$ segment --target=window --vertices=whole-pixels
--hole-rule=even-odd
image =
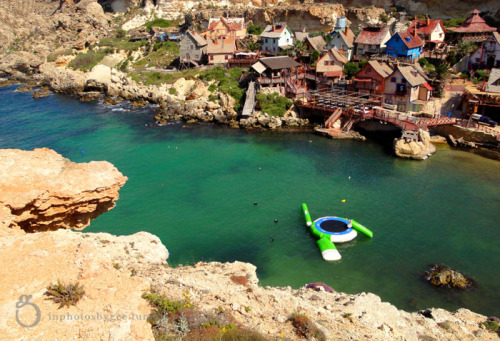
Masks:
[[[404,85],[406,83],[406,79],[403,78],[401,81]]]
[[[228,60],[229,59],[229,55],[225,55],[225,60]]]
[[[266,43],[268,43],[268,39],[266,37],[265,42]]]
[[[194,48],[194,46],[192,45],[190,45],[190,49],[193,50]]]
[[[396,77],[392,77],[391,79],[391,83],[395,83],[396,81]]]
[[[212,54],[210,57],[211,62],[212,61],[214,60],[214,56]]]

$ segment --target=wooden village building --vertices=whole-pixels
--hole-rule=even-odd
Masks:
[[[282,50],[288,49],[293,47],[293,34],[292,32],[285,23],[273,23],[272,25],[268,25],[260,35],[262,42],[262,52],[269,55],[276,55]]]
[[[369,57],[377,54],[381,54],[385,52],[386,44],[391,37],[390,27],[386,25],[381,26],[370,26],[364,27],[358,36],[355,40],[356,50],[356,55],[358,58]]]
[[[415,18],[410,25],[408,29],[409,33],[414,35],[416,33],[423,41],[426,49],[433,49],[444,43],[445,39],[445,28],[442,20],[438,19],[431,19],[427,16],[425,20],[422,20]]]
[[[191,65],[198,66],[203,63],[206,56],[207,48],[207,42],[198,32],[189,30],[187,30],[183,38],[180,43],[179,52],[179,59],[181,67],[190,67]]]
[[[497,31],[497,29],[486,24],[485,20],[479,16],[480,11],[476,9],[471,12],[470,17],[459,27],[452,28],[448,28],[448,32],[454,36],[452,40],[456,41],[473,42],[481,42],[487,40],[492,34],[492,33]]]
[[[347,58],[342,55],[336,47],[333,47],[321,56],[316,63],[315,70],[316,74],[318,78],[322,78],[329,82],[333,82],[337,81],[343,77],[343,69],[344,65],[348,62]]]
[[[208,38],[207,50],[208,64],[228,64],[230,59],[232,59],[234,55],[234,51],[236,50],[236,40],[227,38],[225,39],[220,38],[218,39],[214,39]]]
[[[412,34],[408,31],[404,32],[397,32],[387,41],[386,46],[386,54],[398,58],[396,57],[412,60],[418,59],[423,51],[424,42],[422,40],[418,35],[416,31]]]
[[[206,39],[212,38],[213,39],[243,39],[246,37],[247,31],[244,18],[227,18],[222,17],[218,18],[210,18],[207,30],[204,31],[200,34]]]
[[[304,88],[304,84],[303,81],[298,82],[298,68],[302,65],[288,56],[277,56],[275,57],[269,57],[261,58],[250,68],[254,71],[256,83],[263,87],[270,87],[282,94],[286,94],[287,88]]]
[[[352,31],[349,27],[345,27],[343,31],[342,30],[333,32],[330,36],[331,38],[326,47],[329,49],[336,47],[343,56],[349,61],[351,60],[354,53],[354,41],[356,37]]]
[[[380,62],[376,60],[370,60],[356,73],[351,84],[348,86],[351,91],[360,93],[360,95],[375,96],[383,96],[385,88],[385,83],[388,78],[393,72],[392,68],[384,62]]]
[[[469,71],[483,69],[500,68],[500,33],[496,32],[493,32],[492,36],[487,40],[482,43],[480,47],[475,50],[471,55],[467,63],[466,68]]]
[[[402,112],[428,112],[433,113],[435,109],[435,103],[431,99],[432,92],[433,88],[428,83],[424,77],[419,73],[417,69],[409,65],[407,66],[398,66],[388,78],[385,82],[384,87],[384,93],[383,100],[386,107],[391,107],[395,110]]]

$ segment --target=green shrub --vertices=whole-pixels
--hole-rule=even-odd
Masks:
[[[257,25],[250,24],[247,28],[247,32],[248,34],[259,35],[263,32],[263,28]]]
[[[421,66],[423,67],[429,64],[428,60],[425,58],[420,58],[418,61]]]
[[[214,80],[218,82],[218,90],[231,96],[236,100],[236,105],[235,110],[239,110],[239,108],[243,105],[245,98],[245,89],[239,85],[239,78],[245,69],[239,68],[234,68],[226,70],[219,66],[217,66],[200,74],[198,77],[200,79],[206,81]]]
[[[126,34],[126,31],[124,29],[120,28],[118,28],[115,35],[116,35],[116,38],[124,38]]]
[[[210,92],[214,92],[217,88],[217,85],[214,83],[212,83],[208,88],[208,89]]]
[[[347,79],[351,79],[360,69],[359,65],[355,63],[351,62],[347,62],[344,66],[344,72],[346,76]]]
[[[382,12],[379,17],[382,22],[386,23],[388,22],[390,17],[384,12]]]
[[[144,293],[141,297],[152,303],[160,314],[169,313],[175,314],[180,310],[184,308],[189,308],[190,304],[187,299],[179,300],[171,300],[164,297],[158,294],[154,293]]]
[[[89,50],[88,52],[84,53],[80,53],[69,63],[69,67],[75,69],[79,69],[85,71],[92,69],[96,65],[103,59],[106,53],[102,52],[98,52]]]
[[[167,28],[173,26],[173,22],[169,20],[158,18],[157,19],[145,23],[144,26],[146,26],[146,28],[151,29],[152,27],[156,27]]]
[[[66,306],[76,305],[77,302],[82,298],[85,293],[84,289],[78,282],[74,284],[62,284],[60,280],[55,284],[48,286],[45,295],[49,296],[49,299],[59,304],[59,308]]]
[[[478,70],[475,72],[475,76],[479,81],[486,80],[488,78],[488,74],[487,71],[483,70]]]
[[[283,117],[287,110],[291,107],[292,103],[288,98],[282,96],[275,92],[269,94],[263,94],[261,93],[256,95],[256,98],[260,105],[261,111],[270,115],[271,116],[276,116]]]
[[[454,27],[458,27],[467,19],[463,18],[454,18],[452,19],[444,20],[443,23],[444,24],[446,28]]]
[[[169,90],[169,94],[173,95],[177,95],[178,93],[175,87],[171,87]]]

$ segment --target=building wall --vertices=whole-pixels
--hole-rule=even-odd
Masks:
[[[316,66],[316,71],[319,72],[332,72],[336,71],[343,70],[343,64],[338,61],[334,58],[333,54],[329,52],[322,58],[317,61]]]
[[[180,43],[179,54],[181,60],[185,59],[189,59],[195,61],[200,61],[202,57],[204,51],[206,51],[206,47],[201,48],[197,47],[196,43],[192,37],[188,34],[186,34]]]
[[[442,28],[441,25],[438,24],[434,30],[430,35],[430,40],[433,41],[437,41],[444,42],[445,38],[445,33]]]
[[[410,90],[408,88],[409,84],[405,82],[404,78],[400,72],[396,71],[390,76],[388,78],[385,82],[383,101],[385,103],[396,105],[398,106],[398,111],[404,112],[409,110],[409,96],[408,94]],[[396,91],[398,90],[398,86],[402,85],[406,85],[404,86],[406,93],[403,95],[396,95]]]
[[[209,54],[208,59],[208,63],[211,64],[226,64],[231,57],[231,54],[227,53],[229,54]]]
[[[493,67],[500,67],[500,45],[493,36],[484,43],[484,44],[471,55],[467,67],[469,71],[475,68],[474,66],[475,64],[481,68],[481,64],[484,64],[485,68],[488,61],[488,59],[494,58],[494,63]]]
[[[336,46],[338,50],[343,52],[343,55],[350,61],[353,53],[352,48],[348,48],[344,41],[340,35],[339,33],[336,33],[329,42],[326,47],[328,50]]]
[[[370,79],[372,82],[360,82],[355,84],[356,91],[363,89],[368,89],[370,93],[376,93],[382,95],[384,92],[384,78],[377,73],[370,64],[366,64],[357,74],[356,72],[355,78],[364,79]]]
[[[278,41],[278,46],[280,47],[293,44],[293,34],[287,29],[285,29],[280,37]]]

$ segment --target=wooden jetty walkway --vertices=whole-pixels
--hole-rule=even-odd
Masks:
[[[242,112],[242,116],[248,117],[249,116],[253,114],[255,106],[255,94],[256,96],[255,82],[253,81],[249,83],[248,89],[246,93],[246,97],[244,105]]]

